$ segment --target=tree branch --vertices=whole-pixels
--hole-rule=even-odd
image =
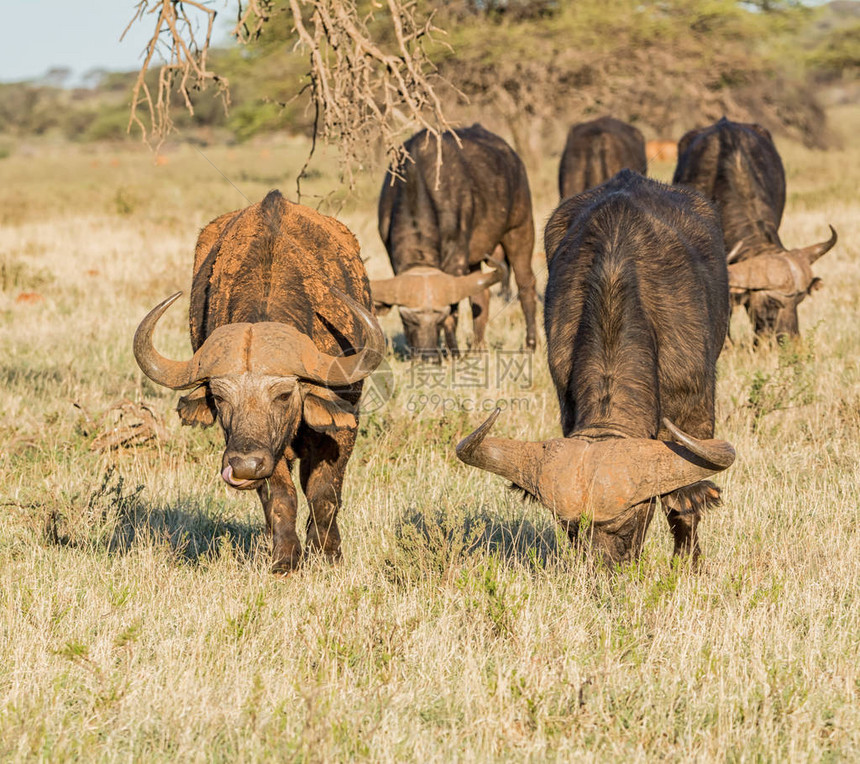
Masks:
[[[425,129],[437,142],[437,163],[441,166],[441,134],[451,128],[435,88],[438,76],[424,48],[440,30],[432,24],[432,16],[420,17],[415,0],[387,0],[362,18],[355,0],[289,0],[286,4],[292,17],[296,47],[307,52],[309,87],[315,115],[311,159],[318,136],[340,147],[342,172],[350,187],[354,187],[354,171],[380,142],[389,163],[396,166],[406,158],[402,143],[415,129]],[[145,140],[162,141],[172,128],[170,102],[173,89],[180,94],[189,113],[194,113],[190,90],[202,90],[214,83],[219,89],[226,108],[229,104],[228,81],[209,69],[207,59],[216,12],[201,0],[139,0],[129,26],[154,13],[156,20],[132,94],[129,128],[139,127]],[[275,9],[275,0],[247,0],[240,2],[233,34],[241,44],[259,38]],[[158,50],[166,61],[160,68],[155,95],[146,79]],[[375,41],[367,25],[377,28],[386,26],[394,41],[390,46]],[[198,34],[193,19],[205,13],[205,35]]]

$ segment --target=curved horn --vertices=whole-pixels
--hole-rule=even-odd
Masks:
[[[371,280],[370,284],[374,302],[389,306],[402,305],[409,299],[410,294],[409,285],[402,276],[394,276],[394,278],[378,280]]]
[[[497,407],[486,421],[456,446],[457,457],[465,463],[502,476],[535,496],[539,495],[541,444],[486,437],[501,412]]]
[[[685,433],[672,423],[669,419],[664,417],[662,421],[665,427],[671,434],[676,442],[684,446],[691,452],[705,461],[718,467],[722,470],[727,469],[734,462],[736,455],[734,448],[728,442],[714,439],[703,440],[697,439]]]
[[[794,291],[795,282],[794,271],[786,255],[780,254],[763,254],[732,264],[728,266],[728,280],[730,289],[737,291],[772,290],[790,293]]]
[[[465,276],[452,277],[445,291],[445,304],[453,304],[476,294],[503,280],[507,266],[492,259],[491,263],[494,270],[487,272],[477,270]]]
[[[504,259],[498,261],[489,254],[485,256],[484,261],[494,270],[499,272],[500,276],[499,282],[503,283],[508,281],[510,273],[508,266]]]
[[[697,482],[727,468],[734,460],[734,449],[726,441],[694,439],[669,423],[672,434],[682,439],[682,445],[647,439],[622,438],[593,442],[571,438],[561,438],[535,443],[526,443],[486,436],[499,414],[498,408],[486,422],[457,446],[457,456],[466,463],[498,474],[525,489],[563,520],[574,521],[585,514],[598,523],[614,519],[633,506],[648,499]]]
[[[803,258],[811,265],[813,263],[831,249],[836,243],[838,238],[837,233],[832,225],[829,225],[831,233],[830,238],[826,241],[811,245],[801,248],[790,250],[786,254]]]
[[[477,293],[506,278],[507,266],[503,263],[489,259],[493,269],[491,273],[478,270],[465,276],[453,276],[433,267],[421,267],[409,270],[390,279],[370,281],[374,302],[386,305],[397,305],[414,309],[440,309],[458,302]]]
[[[433,308],[442,308],[450,304],[447,300],[450,282],[455,278],[432,266],[419,266],[410,269],[389,279],[371,281],[371,289],[375,303],[386,305],[406,307],[412,309]]]
[[[745,240],[741,239],[733,246],[731,250],[727,253],[726,258],[727,263],[732,264],[740,253],[744,245],[744,241]]]
[[[348,386],[370,375],[379,364],[383,357],[385,348],[385,337],[374,315],[362,305],[352,298],[332,287],[331,291],[346,304],[355,315],[363,328],[363,348],[353,356],[336,357],[317,351],[316,358],[303,358],[304,367],[299,375],[331,387]]]
[[[139,325],[134,335],[133,348],[135,358],[141,370],[153,381],[168,388],[179,389],[195,384],[196,380],[191,379],[192,364],[190,360],[184,362],[167,359],[155,350],[153,343],[153,334],[157,323],[165,311],[182,295],[181,291],[167,298],[149,312]]]

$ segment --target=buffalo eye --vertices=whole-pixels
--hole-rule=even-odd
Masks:
[[[212,398],[213,402],[215,403],[216,407],[220,408],[224,403],[224,399],[220,396],[213,393]]]
[[[282,393],[277,396],[275,400],[281,403],[286,403],[289,401],[292,394],[291,392],[285,392],[287,393]]]

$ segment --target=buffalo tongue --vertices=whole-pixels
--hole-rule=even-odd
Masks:
[[[232,466],[228,464],[223,470],[221,474],[223,480],[233,487],[241,488],[246,486],[253,482],[252,480],[238,480],[233,477],[233,473]]]

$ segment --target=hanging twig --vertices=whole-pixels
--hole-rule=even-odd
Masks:
[[[437,142],[437,161],[441,167],[441,134],[450,128],[435,88],[436,71],[424,47],[443,31],[433,25],[432,14],[422,18],[415,0],[387,0],[363,19],[354,0],[286,0],[295,31],[294,46],[307,52],[309,87],[315,113],[311,159],[318,137],[339,146],[344,177],[352,188],[355,181],[353,172],[381,141],[389,163],[396,166],[404,159],[403,140],[416,129],[425,129]],[[152,14],[156,20],[133,91],[129,127],[138,126],[146,140],[162,141],[172,128],[169,99],[174,88],[182,95],[186,107],[193,115],[192,89],[202,90],[211,84],[218,86],[226,108],[229,104],[228,81],[208,68],[207,59],[216,12],[199,0],[139,0],[131,25]],[[233,34],[241,44],[258,39],[276,8],[275,0],[248,0],[240,2]],[[375,42],[367,26],[385,22],[393,36],[391,45]],[[159,71],[156,94],[152,93],[145,77],[154,64],[156,51],[165,59]],[[198,21],[205,20],[205,35],[198,32],[192,14]],[[297,180],[299,184],[307,168],[307,162]],[[140,115],[147,111],[148,125]]]

